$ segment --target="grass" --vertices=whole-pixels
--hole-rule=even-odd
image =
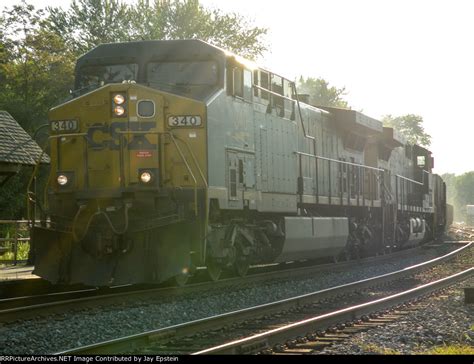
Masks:
[[[416,350],[412,354],[425,355],[474,355],[474,347],[470,345],[466,344],[465,345],[459,344],[454,344],[452,345],[443,345],[434,347],[430,349],[421,352]],[[372,344],[359,345],[363,351],[366,352],[384,355],[401,355],[401,352],[394,349],[382,347]]]
[[[473,355],[474,353],[474,347],[473,347],[469,345],[463,345],[458,344],[454,345],[448,345],[438,346],[431,349],[420,354],[437,355]]]
[[[18,252],[17,259],[20,260],[24,260],[28,259],[29,250],[30,246],[29,243],[18,243]],[[9,260],[13,260],[14,258],[14,252],[10,251],[5,253],[2,257],[2,259]]]
[[[0,228],[0,236],[7,239],[14,236],[15,232],[17,233],[17,237],[20,238],[28,237],[29,233],[26,225],[22,225],[16,228],[18,229],[17,231],[13,225],[2,225]],[[30,247],[28,242],[18,242],[18,251],[17,260],[26,260],[28,257]],[[3,246],[11,248],[10,250],[3,254],[0,259],[9,260],[14,260],[14,254],[13,250],[14,246],[14,241],[6,241],[8,242],[3,242]]]

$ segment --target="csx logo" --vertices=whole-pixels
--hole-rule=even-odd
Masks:
[[[156,149],[156,144],[152,144],[144,134],[130,134],[130,139],[128,140],[126,135],[118,133],[121,131],[138,131],[145,132],[150,130],[157,125],[153,122],[128,123],[118,122],[114,122],[109,125],[105,124],[93,124],[88,130],[87,135],[88,145],[93,149],[101,149],[120,150],[120,137],[122,136],[123,147],[128,147],[129,150],[139,150]]]

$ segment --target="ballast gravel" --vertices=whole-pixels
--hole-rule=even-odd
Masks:
[[[284,280],[280,279],[257,283],[251,283],[234,288],[219,289],[214,291],[208,290],[201,293],[186,294],[171,298],[163,297],[131,304],[120,303],[106,308],[102,307],[71,312],[7,324],[0,324],[0,354],[50,354],[77,347],[117,338],[228,312],[295,296],[395,271],[436,257],[446,253],[446,247],[438,249],[427,249],[416,255],[400,259],[396,262],[387,262],[369,267],[357,267],[354,261],[354,269],[335,272],[322,272],[310,278],[295,278]],[[460,246],[453,246],[451,251]]]
[[[389,324],[358,333],[345,340],[332,345],[322,350],[319,354],[340,354],[344,355],[363,354],[421,354],[432,353],[434,349],[445,349],[449,346],[454,347],[465,346],[474,348],[474,304],[464,304],[463,287],[474,287],[474,279],[469,282],[463,282],[439,295],[421,301],[422,309],[416,310]]]

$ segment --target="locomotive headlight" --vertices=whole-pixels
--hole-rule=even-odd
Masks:
[[[140,179],[142,183],[149,183],[152,179],[152,174],[150,172],[146,171],[145,171],[140,174]]]
[[[116,94],[113,98],[114,103],[117,105],[122,105],[125,101],[125,97],[121,94]]]
[[[114,110],[115,115],[120,116],[124,115],[125,111],[124,107],[120,106],[116,106],[115,105]]]
[[[63,175],[59,175],[57,178],[57,182],[60,186],[64,186],[68,183],[68,179],[67,176]]]

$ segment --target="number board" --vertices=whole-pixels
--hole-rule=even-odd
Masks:
[[[56,121],[51,121],[51,130],[55,132],[68,131],[73,131],[77,130],[78,125],[77,120],[58,120]]]
[[[189,115],[187,116],[170,116],[168,119],[168,125],[172,127],[181,127],[190,126],[192,127],[197,126],[201,126],[202,124],[201,117],[197,115]]]

